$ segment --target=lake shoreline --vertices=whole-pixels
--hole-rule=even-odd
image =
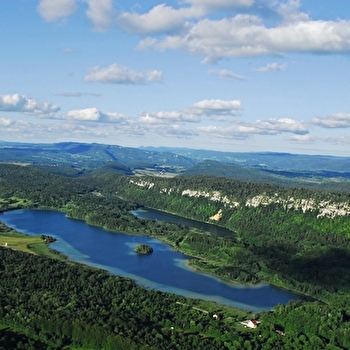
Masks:
[[[247,299],[247,295],[240,299],[241,297],[235,301],[236,296],[232,296],[234,299],[228,303],[222,300],[226,297],[222,296],[218,297],[213,297],[218,293],[210,290],[211,288],[202,296],[193,291],[189,292],[189,297],[194,298],[213,301],[219,304],[226,305],[236,308],[240,309],[245,310],[255,311],[270,310],[279,303],[285,303],[290,299],[296,300],[300,299],[296,294],[289,291],[283,291],[279,288],[273,288],[273,286],[267,285],[265,289],[261,284],[253,286],[249,286],[241,284],[235,283],[232,281],[225,280],[219,277],[205,271],[197,271],[190,266],[188,264],[187,258],[192,258],[185,254],[180,254],[186,258],[185,266],[186,264],[186,270],[190,270],[197,275],[208,276],[206,277],[211,279],[210,285],[214,286],[217,282],[220,285],[224,285],[231,286],[228,288],[237,288],[242,291],[243,294],[243,290],[247,290],[246,294],[249,291],[248,295],[254,291],[252,290],[256,290],[256,293],[262,293],[267,296],[266,294],[270,287],[277,290],[271,294],[272,288],[267,300],[263,296],[263,300],[258,303],[255,302],[251,303],[257,297],[255,297],[249,302],[250,296],[246,302],[242,300]],[[90,264],[89,253],[82,251],[81,252],[78,247],[69,252],[73,254],[78,254],[77,256],[80,263],[85,264],[106,270],[107,270],[117,275],[127,277],[135,280],[137,284],[140,284],[152,289],[158,289],[158,284],[163,282],[157,282],[156,280],[149,285],[147,281],[145,285],[142,281],[142,279],[147,277],[140,278],[133,274],[137,272],[131,272],[128,274],[123,274],[125,273],[120,274],[118,269],[113,268],[109,269],[105,267],[105,263],[100,263],[102,262],[92,260],[93,263]],[[146,238],[140,241],[146,241],[150,239],[156,239],[164,244],[169,248],[165,249],[168,251],[178,251],[178,249],[175,250],[171,244],[168,244],[171,242],[164,242],[161,238],[163,237],[158,237],[155,235],[151,236],[147,236],[138,232],[138,234],[126,233],[118,232],[120,231],[102,229],[107,233],[111,233],[113,237],[117,233],[130,237],[134,236],[135,237]],[[185,287],[175,286],[170,285],[168,286],[164,285],[165,289],[162,286],[160,290],[164,291],[182,295],[187,295],[185,290],[181,290]],[[50,210],[49,212],[54,213],[52,214],[59,213],[68,219],[73,219],[73,221],[81,222],[85,224],[89,227],[94,227],[101,230],[101,227],[95,226],[90,225],[89,223],[84,220],[74,218],[67,216],[65,212],[61,211]],[[269,303],[273,302],[274,298],[280,298],[276,296],[280,294],[282,298],[283,293],[290,294],[288,300],[281,301],[273,305]],[[50,245],[51,249],[57,250],[55,246],[57,243]],[[159,260],[159,252],[155,254],[155,258]],[[35,208],[33,212],[39,211],[40,213],[41,209]],[[74,262],[77,259],[70,258],[69,260]],[[214,280],[211,280],[213,278],[218,281],[214,283]],[[99,238],[95,238],[95,242],[100,239]],[[62,255],[68,255],[63,252],[63,254],[61,250]],[[133,247],[131,245],[130,248],[133,251]],[[271,305],[267,307],[261,305]],[[156,253],[157,251],[157,242],[156,245]],[[247,301],[249,304],[244,305]],[[147,262],[147,260],[143,260],[141,261]],[[295,298],[291,297],[295,294]],[[143,256],[140,258],[142,259],[145,257]],[[18,230],[22,232],[22,229]],[[53,234],[50,231],[49,234]],[[134,242],[139,241],[138,239]],[[78,249],[76,252],[75,249]],[[275,295],[274,293],[278,293]],[[39,232],[42,233],[42,231]],[[134,241],[134,239],[131,240]],[[125,248],[124,252],[125,254]],[[152,268],[149,269],[152,270]]]

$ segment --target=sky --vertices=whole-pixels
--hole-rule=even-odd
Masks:
[[[138,2],[128,0],[1,0],[0,8],[0,141],[47,143],[70,141],[119,145],[124,147],[159,146],[238,152],[258,152],[262,151],[350,156],[350,0],[183,0],[173,1],[143,0]]]

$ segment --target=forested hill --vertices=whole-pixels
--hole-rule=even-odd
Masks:
[[[189,262],[194,267],[227,280],[242,283],[269,283],[315,298],[320,301],[302,301],[276,307],[275,312],[261,314],[262,323],[256,331],[243,333],[234,329],[229,320],[230,331],[225,329],[226,321],[213,323],[213,317],[198,321],[192,313],[186,324],[177,309],[178,303],[173,304],[177,321],[171,316],[170,321],[155,300],[167,300],[157,292],[144,294],[149,303],[138,297],[137,290],[133,296],[137,302],[129,302],[128,293],[111,307],[99,290],[104,286],[114,285],[118,279],[108,279],[98,272],[95,278],[75,278],[79,273],[67,267],[67,271],[53,262],[24,257],[20,258],[14,251],[3,248],[0,271],[4,286],[0,283],[0,321],[39,334],[40,340],[81,344],[99,339],[121,342],[126,338],[141,345],[159,344],[159,349],[183,349],[187,348],[226,349],[252,348],[259,349],[350,349],[350,237],[350,194],[320,191],[206,176],[147,177],[119,175],[112,169],[77,177],[62,176],[29,166],[0,164],[0,210],[19,208],[32,208],[61,210],[69,216],[113,231],[143,234],[163,240],[187,255],[197,257]],[[137,219],[132,213],[140,204],[199,220],[212,222],[230,229],[234,233],[225,237],[217,237],[173,223]],[[52,271],[73,277],[69,281],[41,271]],[[99,337],[77,338],[74,329],[85,334],[103,334]],[[47,283],[53,289],[37,288],[35,275],[40,276],[43,286]],[[60,290],[70,290],[69,300],[60,300],[63,294],[54,294]],[[81,309],[80,300],[90,302]],[[275,333],[276,329],[286,333],[285,337]],[[17,277],[13,265],[22,273]],[[28,295],[34,296],[28,305]],[[196,341],[202,341],[201,345],[195,347]],[[97,275],[104,277],[100,284]],[[79,320],[72,317],[78,313]],[[184,315],[189,315],[187,307]]]
[[[113,180],[109,174],[104,178],[99,179],[111,192],[115,189],[116,193],[144,205],[152,207],[161,207],[167,210],[179,213],[186,216],[191,216],[200,220],[206,221],[219,210],[223,210],[222,225],[228,225],[230,216],[238,211],[264,207],[283,210],[285,212],[293,211],[297,213],[310,214],[318,218],[326,217],[330,218],[345,217],[350,215],[350,194],[325,191],[316,191],[311,189],[296,187],[283,187],[271,184],[247,182],[209,176],[179,176],[174,178],[150,177],[126,177]],[[123,181],[123,186],[120,186],[119,181]],[[117,181],[118,185],[113,184]]]
[[[183,174],[191,176],[196,175],[208,175],[246,181],[270,183],[282,185],[324,189],[342,192],[350,192],[350,159],[346,157],[289,154],[283,153],[245,153],[198,150],[161,148],[135,148],[113,145],[67,142],[52,144],[35,144],[0,142],[0,155],[1,163],[16,163],[24,165],[32,165],[50,172],[71,177],[84,176],[94,171],[102,173],[110,171],[127,175],[157,175],[171,177]]]
[[[141,178],[135,177],[106,176],[97,180],[106,194],[119,196],[145,206],[167,211],[202,221],[210,221],[234,231],[239,245],[243,250],[233,248],[232,252],[218,252],[218,248],[223,242],[213,242],[212,239],[193,241],[188,238],[183,241],[183,247],[192,246],[196,255],[201,251],[205,256],[218,261],[212,264],[215,273],[242,278],[246,280],[259,281],[264,270],[271,276],[275,274],[276,280],[267,279],[274,284],[283,281],[284,286],[313,295],[337,289],[347,289],[350,282],[350,272],[343,269],[345,261],[350,264],[350,241],[349,237],[350,227],[350,195],[299,188],[285,188],[275,185],[250,183],[222,178],[197,176],[193,177],[177,177],[170,179],[158,177]],[[238,265],[244,265],[245,275],[232,268]]]
[[[151,151],[115,145],[96,144],[96,143],[89,144],[85,143],[69,142],[50,144],[36,144],[0,142],[0,158],[2,162],[12,162],[43,166],[62,166],[70,166],[78,170],[90,170],[98,168],[110,162],[117,162],[129,168],[136,169],[164,167],[185,169],[195,165],[192,160],[183,156],[168,152]]]
[[[217,161],[223,163],[240,165],[245,167],[249,167],[265,169],[273,169],[283,171],[300,171],[321,172],[325,171],[338,172],[350,172],[350,158],[346,157],[323,155],[317,155],[297,154],[273,152],[252,152],[218,151],[199,149],[178,148],[170,147],[145,147],[141,149],[162,152],[169,152],[187,157],[198,163],[204,160],[208,160]]]

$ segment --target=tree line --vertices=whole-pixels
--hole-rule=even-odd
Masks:
[[[198,198],[180,195],[187,188],[205,191],[219,191],[241,201],[261,193],[310,198],[320,201],[325,199],[337,202],[349,202],[349,194],[317,191],[300,188],[282,188],[274,185],[258,184],[208,177],[142,178],[155,184],[150,188],[132,185],[129,177],[112,174],[93,175],[78,178],[68,178],[29,167],[2,165],[0,169],[0,210],[19,208],[47,208],[64,211],[71,216],[114,231],[135,233],[158,237],[184,252],[197,257],[191,262],[194,266],[224,278],[244,283],[267,282],[314,297],[320,301],[293,302],[277,307],[273,313],[267,312],[258,315],[262,322],[257,331],[249,332],[238,329],[227,320],[215,323],[204,315],[196,316],[186,308],[181,311],[173,305],[159,306],[151,300],[172,300],[177,306],[177,297],[154,291],[139,291],[130,280],[118,280],[127,291],[128,296],[116,302],[128,310],[115,309],[113,316],[108,316],[106,293],[99,294],[104,287],[109,291],[120,288],[113,282],[110,288],[89,275],[91,271],[78,272],[76,265],[56,265],[56,261],[35,257],[19,257],[17,252],[1,249],[6,255],[0,261],[1,282],[0,321],[38,335],[38,339],[56,349],[71,344],[93,348],[111,348],[107,341],[122,344],[127,348],[182,348],[245,349],[289,348],[294,349],[323,349],[350,348],[349,336],[350,316],[349,300],[350,278],[349,221],[347,217],[317,219],[317,212],[291,211],[276,203],[255,207],[244,207],[225,209],[221,203],[212,201],[203,196]],[[129,212],[139,205],[143,205],[204,221],[223,208],[223,217],[219,224],[235,232],[235,237],[214,237],[177,224],[138,219]],[[95,271],[105,281],[116,278],[100,271]],[[94,338],[105,339],[103,343],[93,343],[92,334],[100,334]],[[58,288],[59,279],[65,280],[68,284]],[[66,273],[55,277],[59,269]],[[278,334],[276,330],[284,331],[285,337]],[[166,313],[167,308],[177,315]],[[107,324],[113,322],[113,331]],[[174,188],[171,193],[163,190]],[[39,273],[43,278],[35,280]],[[61,297],[67,293],[69,299]],[[27,311],[27,300],[31,301]],[[55,287],[61,292],[55,294]],[[81,273],[83,278],[75,278]],[[34,289],[40,290],[36,296]],[[9,288],[13,281],[15,287]]]

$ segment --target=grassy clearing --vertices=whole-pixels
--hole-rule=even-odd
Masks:
[[[45,245],[40,236],[30,236],[18,234],[11,233],[9,234],[2,234],[0,237],[0,245],[4,247],[7,243],[6,249],[12,249],[21,251],[34,254],[36,253],[29,247],[33,246],[43,244]]]
[[[12,249],[32,254],[39,255],[43,255],[48,257],[62,260],[66,260],[66,257],[54,250],[49,248],[47,244],[44,242],[40,236],[29,236],[25,234],[18,233],[14,231],[4,233],[0,233],[0,247],[4,249]]]
[[[13,196],[9,198],[0,198],[0,209],[2,208],[6,210],[9,209],[24,208],[29,206],[33,203],[29,200],[25,199],[14,196]]]

